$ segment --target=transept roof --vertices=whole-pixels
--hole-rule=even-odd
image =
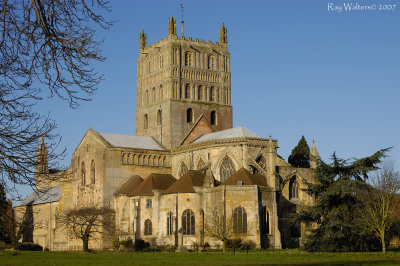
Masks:
[[[224,139],[235,138],[249,137],[250,138],[260,138],[260,137],[248,129],[242,126],[224,130],[212,133],[206,134],[193,141],[192,143],[197,143],[210,140]]]

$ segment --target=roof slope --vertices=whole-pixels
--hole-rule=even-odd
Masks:
[[[260,138],[260,137],[248,129],[242,126],[238,126],[240,127],[237,127],[212,133],[206,134],[193,141],[192,143],[198,143],[203,141],[212,140],[222,139],[235,138],[247,137],[252,138]]]
[[[243,186],[244,185],[250,185],[267,186],[267,181],[265,176],[260,175],[256,174],[252,174],[247,170],[245,168],[241,168],[230,177],[224,181],[221,185],[237,185],[239,180],[240,181],[241,181]]]
[[[203,135],[207,134],[212,133],[214,132],[206,118],[205,118],[203,114],[201,114],[199,118],[197,120],[184,138],[181,143],[181,145],[189,143]]]
[[[115,194],[131,196],[131,195],[138,187],[143,181],[143,179],[138,175],[134,175],[117,190]]]
[[[153,191],[154,189],[158,189],[163,191],[173,184],[176,180],[172,175],[168,174],[158,174],[152,173],[146,178],[144,180],[135,190],[130,193],[130,196],[149,195],[154,195]]]
[[[186,173],[179,179],[173,184],[164,192],[165,194],[172,193],[193,193],[195,192],[194,188],[195,186],[200,187],[202,187],[204,182],[205,176],[205,174],[200,171],[194,170],[190,170]]]
[[[162,151],[166,150],[164,147],[159,144],[156,140],[149,136],[143,136],[127,135],[107,133],[98,132],[101,137],[105,140],[111,145],[117,147],[132,148],[139,149],[154,150],[158,150]]]
[[[61,186],[57,186],[57,187],[50,188],[45,190],[37,191],[32,192],[27,198],[17,204],[16,206],[36,205],[41,204],[60,201],[61,195]]]

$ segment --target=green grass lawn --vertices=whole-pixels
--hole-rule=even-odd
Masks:
[[[252,251],[247,254],[244,252],[237,253],[229,252],[225,254],[218,252],[190,253],[153,253],[149,252],[139,253],[130,253],[100,252],[87,253],[77,252],[35,252],[29,251],[21,252],[17,255],[13,255],[12,252],[0,251],[0,265],[23,265],[27,266],[38,265],[137,265],[267,265],[283,265],[287,264],[310,265],[400,265],[400,252],[395,253],[391,252],[385,256],[379,253],[309,253],[296,250],[267,251]]]

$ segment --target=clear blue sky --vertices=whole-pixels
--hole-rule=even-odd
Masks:
[[[367,156],[381,148],[395,146],[390,154],[399,170],[400,159],[400,1],[357,1],[361,4],[376,4],[377,10],[380,4],[397,4],[395,11],[366,11],[338,12],[328,11],[328,2],[340,6],[351,1],[320,0],[316,1],[236,1],[183,1],[185,8],[185,36],[218,42],[218,31],[223,21],[228,29],[228,43],[231,56],[232,86],[232,102],[234,113],[234,126],[245,126],[260,136],[277,138],[279,142],[279,154],[286,159],[303,134],[311,147],[313,138],[323,159],[327,160],[334,151],[342,158]],[[138,39],[142,28],[147,34],[149,44],[167,36],[168,18],[172,14],[180,21],[180,1],[147,1],[112,1],[112,12],[109,17],[118,21],[110,31],[99,31],[98,35],[104,39],[104,54],[108,59],[105,64],[96,65],[98,71],[104,73],[105,77],[92,101],[83,103],[77,110],[70,110],[66,104],[52,98],[40,107],[45,111],[49,111],[58,124],[58,131],[63,136],[62,145],[67,147],[69,153],[64,164],[68,165],[72,153],[90,125],[94,129],[101,132],[134,134],[136,94],[136,61],[138,57]]]

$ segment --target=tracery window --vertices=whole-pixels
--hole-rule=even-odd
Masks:
[[[244,208],[240,206],[233,210],[233,230],[235,234],[243,234],[247,233],[247,214]]]
[[[195,217],[193,211],[189,209],[187,209],[183,212],[182,217],[182,233],[185,235],[194,235],[195,233]]]
[[[148,218],[145,222],[144,227],[144,235],[152,235],[152,221],[149,219]]]
[[[236,171],[234,164],[230,158],[229,157],[225,157],[221,165],[220,170],[220,181],[222,182],[229,178],[229,177],[233,175],[234,171],[235,173]]]
[[[91,184],[95,184],[95,164],[94,160],[91,161],[91,165],[90,180]]]
[[[296,198],[298,198],[298,183],[295,175],[290,181],[289,186],[289,199]]]
[[[188,171],[187,165],[183,162],[182,162],[180,166],[179,173],[178,171],[178,176],[181,177]]]
[[[208,69],[212,70],[215,69],[215,59],[214,57],[210,55],[208,58]]]

